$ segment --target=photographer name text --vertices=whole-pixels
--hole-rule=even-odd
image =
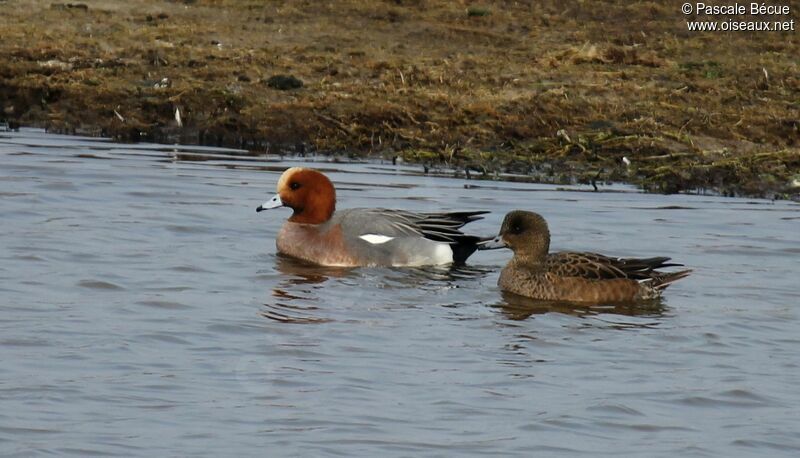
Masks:
[[[792,12],[790,5],[770,4],[762,2],[723,4],[709,4],[701,2],[691,3],[686,2],[681,7],[681,12],[685,15],[695,15],[695,21],[685,21],[689,31],[705,31],[709,32],[718,31],[728,32],[735,31],[773,32],[780,32],[795,31],[795,20],[789,16]],[[709,16],[716,17],[716,20],[707,20]]]
[[[713,15],[729,15],[733,16],[740,15],[756,15],[761,16],[765,15],[782,16],[790,14],[791,10],[789,5],[775,5],[763,3],[751,3],[747,4],[741,3],[737,3],[725,5],[715,5],[697,2],[692,11],[686,9],[686,5],[692,6],[688,3],[684,4],[684,14],[690,14],[693,12],[696,14]]]

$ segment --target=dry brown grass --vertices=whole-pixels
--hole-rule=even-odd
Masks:
[[[752,195],[792,194],[798,191],[789,184],[800,172],[800,53],[797,33],[688,33],[684,17],[672,2],[546,0],[526,2],[316,1],[84,1],[89,10],[52,8],[53,1],[0,1],[0,102],[7,118],[60,130],[111,134],[123,139],[177,140],[244,147],[259,151],[297,148],[298,143],[320,151],[364,155],[403,155],[406,159],[484,171],[523,171],[545,181],[624,180],[663,192],[702,188]],[[266,86],[267,79],[282,73],[302,79],[304,87],[283,92]],[[179,129],[174,120],[174,108],[180,108],[185,126]],[[796,20],[800,20],[800,1],[788,1]],[[153,87],[167,77],[169,87]],[[634,161],[626,170],[622,155]]]

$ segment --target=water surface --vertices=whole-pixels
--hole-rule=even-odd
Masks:
[[[800,324],[797,308],[800,207],[797,203],[682,195],[645,195],[620,185],[607,191],[423,176],[417,168],[377,164],[312,163],[240,157],[235,150],[125,144],[29,131],[0,134],[0,400],[0,454],[4,456],[472,456],[796,456],[800,451]],[[487,209],[493,213],[467,227],[472,233],[495,234],[506,211],[519,208],[539,211],[550,221],[555,249],[593,250],[631,256],[669,255],[696,270],[692,276],[668,288],[665,301],[646,307],[582,308],[525,304],[502,295],[495,285],[509,251],[477,252],[462,269],[335,269],[310,267],[275,255],[274,236],[289,213],[285,208],[256,214],[255,207],[272,195],[281,169],[302,163],[325,169],[338,188],[339,207],[380,206],[420,211]]]

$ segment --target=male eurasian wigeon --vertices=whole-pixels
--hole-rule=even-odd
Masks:
[[[655,269],[682,265],[669,263],[669,257],[656,257],[643,259],[627,258],[615,258],[593,253],[569,252],[549,253],[550,235],[545,219],[537,213],[516,210],[505,215],[498,237],[481,245],[482,249],[508,247],[514,251],[513,259],[502,269],[498,282],[502,290],[540,300],[603,303],[625,303],[658,298],[666,287],[689,274],[692,270],[684,270],[673,272],[660,272]]]
[[[463,263],[476,249],[482,238],[463,234],[459,229],[466,224],[479,219],[486,211],[439,213],[421,213],[377,208],[373,209],[358,208],[335,211],[336,198],[334,186],[326,176],[314,169],[293,167],[283,173],[277,184],[277,195],[258,207],[256,211],[289,206],[294,212],[278,233],[276,241],[278,252],[319,265],[348,267],[363,266],[415,266]]]

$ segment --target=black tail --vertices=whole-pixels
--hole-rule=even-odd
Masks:
[[[478,244],[487,240],[491,240],[493,237],[481,237],[468,235],[464,235],[459,237],[457,242],[449,244],[453,252],[453,263],[457,265],[461,265],[465,263],[469,256],[473,254],[477,250],[479,246]]]

